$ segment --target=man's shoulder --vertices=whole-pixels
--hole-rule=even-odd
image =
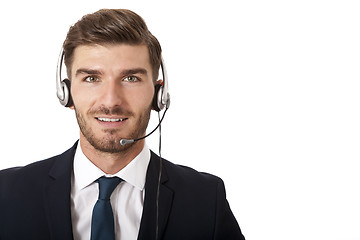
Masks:
[[[8,168],[6,169],[0,170],[0,189],[4,189],[4,187],[12,187],[17,184],[26,186],[28,182],[29,183],[33,184],[39,181],[40,182],[46,177],[47,177],[52,168],[58,159],[62,159],[73,151],[74,146],[63,153],[52,157],[31,163],[25,166]]]
[[[48,159],[35,162],[25,166],[20,167],[16,167],[5,169],[0,171],[0,196],[0,202],[2,198],[8,199],[12,199],[16,198],[20,193],[25,192],[29,189],[37,189],[43,186],[44,182],[48,175],[49,170],[54,162],[55,157],[53,157]],[[16,191],[13,190],[16,189]]]
[[[171,162],[167,160],[163,159],[163,165],[165,170],[168,177],[168,185],[176,186],[187,189],[197,189],[201,188],[205,191],[207,190],[216,191],[216,189],[224,184],[221,178],[215,175],[209,173],[203,172],[198,171],[191,167],[177,164]]]
[[[207,181],[219,181],[220,179],[219,177],[207,172],[202,172],[188,166],[186,166],[178,164],[173,163],[167,160],[163,160],[165,166],[168,171],[171,171],[172,175],[180,178],[189,179],[193,179]]]

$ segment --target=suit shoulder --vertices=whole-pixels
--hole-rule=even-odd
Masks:
[[[47,169],[51,166],[51,164],[55,158],[59,157],[58,156],[54,156],[52,157],[34,162],[24,166],[19,166],[0,170],[0,176],[8,176],[20,174],[23,174],[27,172],[32,172],[35,170]]]
[[[42,160],[31,163],[25,166],[11,168],[0,170],[0,189],[8,188],[12,186],[17,183],[24,185],[24,186],[31,183],[32,185],[38,181],[42,181],[43,177],[47,177],[50,170],[56,161],[57,159],[61,158],[70,152],[72,152],[72,148],[61,154]]]
[[[26,184],[26,182],[35,180],[35,178],[36,178],[44,173],[48,172],[52,165],[56,157],[52,157],[47,159],[35,162],[25,166],[20,167],[16,167],[5,169],[0,171],[0,188],[13,186],[12,185],[17,182],[20,181]]]
[[[175,181],[178,184],[183,184],[181,185],[188,184],[194,186],[200,186],[202,187],[207,186],[211,186],[215,187],[219,184],[223,184],[223,182],[221,178],[212,174],[204,172],[200,172],[192,168],[187,166],[179,165],[173,163],[166,160],[163,160],[166,171],[171,181]]]

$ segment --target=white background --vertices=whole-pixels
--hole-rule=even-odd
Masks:
[[[357,1],[343,0],[255,1],[198,1],[194,0],[170,1],[92,1],[63,0],[59,1],[1,1],[0,27],[1,141],[0,169],[25,164],[58,154],[68,149],[79,136],[74,112],[59,105],[55,92],[55,74],[57,58],[68,28],[83,15],[104,8],[129,8],[140,14],[161,43],[168,71],[172,103],[163,125],[163,156],[169,160],[220,176],[226,183],[228,200],[247,240],[360,240],[360,176],[359,172],[360,118],[359,70],[360,62],[360,7]],[[157,152],[158,135],[148,138],[148,144]],[[155,114],[151,125],[155,127]]]

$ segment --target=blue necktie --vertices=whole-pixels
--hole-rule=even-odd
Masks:
[[[117,177],[110,178],[102,177],[97,180],[99,184],[99,197],[93,209],[92,219],[91,226],[91,240],[115,240],[114,222],[114,218],[112,209],[110,201],[110,197],[113,191],[116,187],[116,186],[123,180]]]

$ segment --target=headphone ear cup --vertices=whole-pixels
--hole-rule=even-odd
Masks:
[[[64,84],[64,86],[63,87],[67,89],[63,89],[65,90],[63,91],[69,95],[64,97],[66,98],[67,96],[68,100],[67,103],[63,106],[68,107],[70,107],[74,105],[73,102],[71,95],[71,90],[70,92],[71,86],[71,84],[69,79],[65,79],[62,81]]]
[[[159,112],[162,109],[160,104],[161,100],[161,94],[163,86],[161,84],[157,84],[153,87],[155,87],[155,90],[152,103],[152,107],[155,111]]]

